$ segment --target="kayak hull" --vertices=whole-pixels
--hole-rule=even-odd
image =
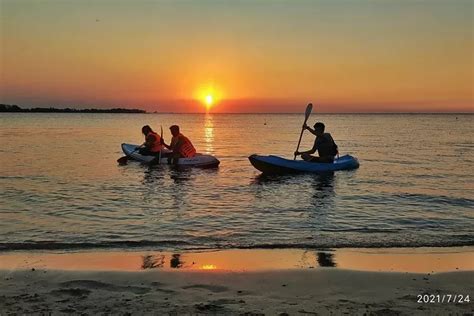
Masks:
[[[265,174],[278,174],[301,173],[324,173],[342,170],[351,170],[359,167],[358,159],[350,155],[345,155],[338,158],[332,163],[321,163],[309,162],[301,160],[291,160],[272,155],[264,156],[254,154],[248,157],[251,164],[258,170]]]
[[[216,167],[221,163],[218,159],[211,155],[201,154],[197,153],[194,157],[188,158],[179,158],[177,166],[184,167],[212,168]],[[168,164],[168,158],[162,158],[158,162],[158,156],[145,155],[141,155],[137,149],[140,146],[133,144],[128,144],[124,143],[121,145],[123,153],[131,159],[147,164]],[[163,152],[167,153],[171,151],[165,149]]]

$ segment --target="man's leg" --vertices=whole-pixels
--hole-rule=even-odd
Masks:
[[[172,152],[168,158],[168,164],[173,164],[177,165],[179,160],[180,157],[181,159],[181,157],[180,153],[178,153]]]
[[[301,156],[303,160],[309,162],[313,162],[315,158],[316,160],[318,157],[313,156],[309,154],[305,153],[306,154],[302,154]]]
[[[319,162],[324,163],[333,163],[334,161],[334,157],[332,156],[322,156],[324,157],[319,157]]]
[[[322,157],[314,156],[307,154],[303,154],[302,157],[302,159],[308,162],[328,163],[333,163],[334,159],[334,157],[330,156],[326,156]]]

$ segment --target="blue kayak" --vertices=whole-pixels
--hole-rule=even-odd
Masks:
[[[248,157],[248,158],[253,166],[264,174],[276,174],[299,173],[322,173],[343,170],[349,170],[358,168],[359,164],[358,159],[350,155],[345,155],[335,159],[333,163],[321,163],[309,162],[301,160],[292,160],[272,155],[264,156],[254,154]]]

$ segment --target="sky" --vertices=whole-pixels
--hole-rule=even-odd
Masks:
[[[308,102],[313,102],[323,112],[474,112],[474,0],[419,1],[361,0],[291,1],[253,0],[218,1],[82,0],[0,0],[0,103],[19,105],[23,107],[42,106],[88,108],[93,107],[136,107],[157,112],[206,112],[206,96],[209,103],[208,110],[215,112],[301,112]]]

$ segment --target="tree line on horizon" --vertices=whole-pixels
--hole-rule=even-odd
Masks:
[[[109,109],[93,109],[95,108],[88,109],[60,108],[48,107],[46,108],[38,107],[26,109],[22,108],[17,105],[0,104],[0,112],[15,112],[22,113],[26,112],[31,113],[147,113],[145,110],[137,109],[115,108]]]

